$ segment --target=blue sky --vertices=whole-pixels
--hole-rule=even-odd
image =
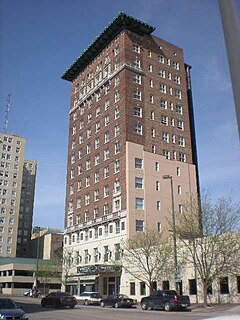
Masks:
[[[65,200],[66,169],[67,159],[68,119],[70,96],[70,83],[62,80],[60,76],[102,30],[121,10],[156,27],[154,34],[183,48],[186,62],[192,66],[192,81],[201,187],[209,190],[214,198],[231,194],[235,201],[240,199],[240,158],[238,134],[228,64],[217,0],[203,0],[199,1],[185,0],[111,0],[38,0],[0,0],[0,39],[1,45],[0,60],[0,132],[3,128],[5,107],[8,93],[12,92],[12,107],[9,117],[8,133],[17,134],[26,138],[25,159],[37,159],[38,165],[34,217],[34,224],[37,225],[63,228]],[[238,13],[240,5],[238,0]]]

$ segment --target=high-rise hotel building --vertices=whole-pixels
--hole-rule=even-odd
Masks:
[[[36,161],[24,160],[25,139],[15,135],[0,133],[0,257],[7,257],[11,258],[20,257],[29,257],[30,253],[30,244],[32,223],[34,196],[36,172]]]
[[[73,255],[71,275],[69,282],[72,292],[87,289],[98,290],[104,295],[120,291],[129,294],[129,281],[134,282],[135,294],[139,296],[143,286],[136,280],[127,279],[125,274],[111,266],[111,261],[120,259],[122,243],[125,239],[147,227],[163,232],[167,231],[167,217],[171,216],[172,201],[170,180],[163,179],[164,174],[172,177],[175,209],[181,211],[184,202],[190,193],[196,194],[198,189],[196,143],[195,139],[190,77],[190,66],[185,64],[182,49],[151,34],[155,28],[121,12],[87,48],[62,76],[63,79],[71,82],[70,117],[66,201],[64,248]]]

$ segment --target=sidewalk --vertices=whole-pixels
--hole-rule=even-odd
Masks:
[[[193,312],[199,312],[210,313],[223,312],[228,311],[229,313],[233,312],[234,313],[240,314],[240,304],[231,304],[228,303],[224,304],[215,304],[210,306],[204,307],[204,305],[202,304],[192,304],[190,308],[189,309]]]

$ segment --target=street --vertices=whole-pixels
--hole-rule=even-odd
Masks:
[[[77,320],[81,319],[85,320],[120,320],[124,319],[135,320],[153,320],[157,319],[166,320],[191,320],[210,319],[219,316],[226,316],[225,320],[231,319],[229,315],[239,315],[234,319],[240,319],[240,305],[230,307],[232,308],[222,306],[219,310],[214,311],[202,309],[194,309],[191,311],[172,311],[168,313],[160,310],[154,311],[150,310],[144,311],[139,308],[124,309],[104,308],[97,306],[88,306],[78,305],[73,309],[67,309],[43,308],[40,304],[41,299],[35,299],[23,297],[11,297],[18,305],[21,305],[23,310],[29,314],[29,320],[41,320],[45,319],[50,320],[60,320],[64,319],[71,320]]]

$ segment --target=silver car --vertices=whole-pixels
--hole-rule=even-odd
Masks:
[[[99,292],[85,292],[79,295],[74,295],[78,303],[81,303],[85,305],[92,305],[94,304],[99,305],[100,301],[102,298],[102,297]]]

